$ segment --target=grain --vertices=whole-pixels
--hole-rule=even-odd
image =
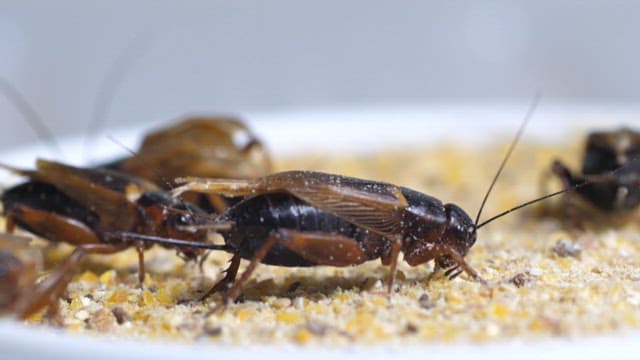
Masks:
[[[205,264],[205,274],[201,273],[196,264],[185,264],[171,251],[152,249],[146,256],[149,267],[144,289],[138,288],[135,250],[108,257],[92,257],[86,264],[87,270],[77,275],[69,288],[69,304],[61,300],[60,313],[70,331],[129,338],[169,338],[188,341],[197,339],[223,344],[263,344],[286,343],[312,345],[447,342],[490,342],[516,338],[536,338],[552,336],[572,337],[615,332],[640,327],[640,241],[637,214],[615,227],[586,223],[584,231],[573,230],[562,218],[562,201],[557,199],[526,208],[479,230],[478,241],[465,259],[489,282],[486,286],[473,281],[463,274],[452,282],[433,271],[432,264],[414,267],[401,262],[398,291],[388,300],[385,293],[388,269],[375,260],[356,267],[339,268],[323,267],[297,269],[261,265],[248,283],[241,302],[229,305],[225,312],[206,315],[221,299],[215,295],[203,303],[197,300],[220,275],[230,256],[224,253],[213,253]],[[341,156],[313,155],[281,160],[278,169],[311,169],[386,181],[420,190],[444,201],[458,204],[473,216],[507,145],[491,146],[479,150],[458,144],[418,149],[405,149],[366,156]],[[483,218],[560,187],[558,182],[549,181],[541,190],[538,182],[557,153],[578,155],[577,143],[566,147],[524,143],[519,146],[489,200]],[[49,317],[35,316],[28,322],[46,325],[51,321]],[[163,264],[157,270],[152,264]]]

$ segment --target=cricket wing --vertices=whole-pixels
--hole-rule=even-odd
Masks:
[[[51,161],[37,160],[37,171],[29,175],[32,179],[52,184],[61,191],[98,215],[101,227],[105,229],[130,229],[137,223],[139,215],[137,208],[134,202],[147,188],[147,184],[134,182],[127,183],[112,172],[106,172],[100,169],[91,169],[79,168]]]

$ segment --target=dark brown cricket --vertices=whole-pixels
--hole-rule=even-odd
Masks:
[[[64,291],[76,268],[87,254],[113,254],[132,247],[138,250],[140,282],[144,277],[144,252],[151,244],[113,235],[110,233],[128,231],[150,235],[188,240],[194,243],[206,243],[208,231],[194,227],[203,221],[207,214],[194,205],[178,200],[148,181],[107,169],[81,168],[50,161],[37,160],[37,170],[22,170],[4,166],[11,171],[27,177],[31,180],[15,186],[3,192],[1,199],[6,220],[6,231],[11,233],[16,225],[52,242],[63,242],[77,246],[72,254],[53,273],[33,287],[30,292],[16,308],[16,315],[23,318],[56,301]],[[202,254],[195,246],[183,247],[164,244],[177,250],[184,259],[195,259]]]
[[[225,244],[207,246],[211,249],[231,252],[233,256],[225,276],[205,296],[224,290],[223,305],[235,299],[259,263],[281,266],[301,267],[322,265],[337,266],[349,266],[380,258],[391,270],[388,291],[392,290],[399,253],[403,253],[405,261],[413,266],[435,261],[436,266],[445,269],[445,275],[452,279],[465,272],[474,280],[483,281],[479,274],[463,259],[476,241],[477,229],[515,210],[564,192],[560,191],[527,202],[479,223],[483,207],[495,183],[514,148],[537,102],[536,97],[486,193],[474,222],[464,210],[454,204],[444,204],[436,198],[408,188],[386,183],[312,171],[289,171],[251,179],[233,179],[185,178],[175,180],[185,184],[173,190],[175,196],[190,191],[245,197],[218,217],[216,221],[231,225],[229,229],[221,232]],[[123,236],[154,242],[181,244],[188,247],[188,242],[127,233]],[[251,260],[249,265],[239,280],[235,280],[242,258]]]
[[[140,234],[191,240],[191,246],[181,247],[165,243],[165,246],[177,248],[180,255],[187,259],[194,259],[202,253],[192,244],[205,242],[207,229],[195,228],[206,216],[205,211],[187,201],[177,201],[161,189],[171,187],[173,177],[188,175],[226,177],[250,177],[264,175],[270,171],[271,161],[264,146],[242,121],[229,117],[189,117],[169,127],[148,134],[138,152],[129,157],[106,165],[93,168],[79,168],[40,159],[35,172],[3,166],[9,170],[28,177],[30,181],[8,189],[1,196],[4,214],[7,218],[7,231],[12,232],[16,224],[52,242],[65,242],[78,246],[72,255],[51,276],[32,288],[15,312],[19,317],[26,317],[43,307],[54,304],[65,289],[75,269],[86,255],[92,253],[114,253],[134,246],[138,250],[140,267],[139,274],[141,283],[144,276],[143,252],[150,244],[135,242],[110,233],[131,231]],[[22,114],[40,138],[52,144],[55,152],[61,153],[53,135],[37,112],[11,83],[0,77],[0,89]],[[188,199],[204,206],[208,212],[223,212],[231,201],[216,195],[194,194]],[[7,272],[11,263],[11,254],[6,255]]]
[[[239,295],[242,286],[258,263],[282,266],[304,267],[321,265],[338,266],[355,265],[378,258],[391,268],[392,277],[388,284],[391,291],[399,253],[403,252],[405,261],[414,266],[435,260],[437,265],[447,269],[446,274],[452,279],[464,271],[476,280],[481,280],[480,276],[463,258],[475,242],[477,226],[465,212],[454,204],[444,204],[434,197],[406,188],[384,183],[324,173],[304,171],[290,171],[250,180],[217,180],[213,179],[195,180],[175,190],[175,195],[185,191],[205,191],[231,196],[246,196],[247,198],[229,209],[219,217],[218,221],[234,224],[230,230],[222,232],[226,243],[216,248],[234,254],[225,277],[207,295],[225,289],[234,282],[241,258],[252,261],[243,275],[225,295],[225,300],[231,301]]]
[[[640,203],[640,133],[628,128],[622,128],[612,131],[599,131],[590,133],[587,139],[580,172],[574,173],[559,160],[555,160],[552,165],[552,171],[562,182],[566,189],[587,182],[584,186],[580,186],[570,193],[578,196],[597,208],[607,212],[627,211],[636,209]]]

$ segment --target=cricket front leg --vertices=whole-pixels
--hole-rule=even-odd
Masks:
[[[487,281],[482,278],[475,269],[470,266],[459,252],[452,247],[446,246],[441,249],[441,253],[448,256],[455,262],[457,266],[455,268],[447,270],[445,273],[445,275],[452,279],[458,276],[459,272],[456,273],[454,272],[457,267],[460,267],[470,278],[483,284],[487,284]]]

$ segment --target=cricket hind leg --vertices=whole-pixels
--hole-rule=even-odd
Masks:
[[[5,228],[7,232],[12,233],[15,229],[16,223],[24,224],[29,231],[47,239],[54,243],[64,242],[69,244],[79,246],[76,250],[86,248],[88,252],[95,248],[98,253],[103,250],[99,247],[93,247],[88,245],[101,245],[100,240],[94,231],[88,227],[83,223],[72,218],[66,217],[53,212],[41,210],[24,205],[17,205],[8,210],[6,216],[7,220]],[[142,287],[145,275],[144,258],[145,245],[141,242],[137,242],[135,247],[138,253],[139,271],[139,279],[140,287]],[[82,256],[74,252],[70,257],[77,256]]]
[[[64,242],[73,245],[94,244],[100,242],[95,232],[80,221],[51,212],[29,207],[25,205],[16,205],[6,212],[6,223],[5,228],[7,233],[13,233],[15,229],[16,224],[24,224],[28,231],[53,242]]]
[[[225,271],[225,276],[214,285],[201,299],[203,301],[210,296],[218,292],[221,292],[229,289],[233,284],[237,275],[241,259],[241,258],[238,254],[234,254],[230,262],[229,267]]]
[[[85,244],[77,247],[67,259],[56,270],[43,280],[36,284],[21,297],[13,310],[17,317],[24,319],[35,313],[46,306],[52,305],[61,297],[72,277],[75,270],[86,256],[90,254],[113,254],[125,250],[129,246],[125,244],[112,245],[110,244]]]
[[[235,300],[240,294],[244,286],[257,266],[267,255],[276,244],[283,246],[297,254],[310,263],[316,265],[345,266],[359,264],[369,259],[360,245],[356,240],[343,235],[318,232],[304,232],[284,229],[280,229],[272,232],[256,252],[244,272],[223,297],[223,306]]]

